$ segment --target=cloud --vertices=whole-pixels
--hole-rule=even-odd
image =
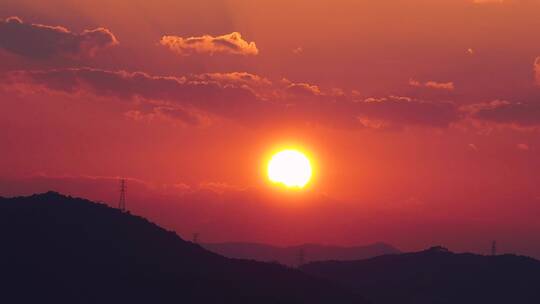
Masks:
[[[250,90],[239,86],[223,85],[217,81],[204,81],[182,77],[154,76],[141,72],[112,71],[89,68],[72,68],[42,71],[20,71],[8,73],[8,81],[14,84],[27,84],[31,86],[48,90],[72,94],[83,93],[88,93],[103,97],[110,97],[122,100],[145,100],[144,104],[152,109],[159,107],[162,111],[167,107],[166,113],[171,115],[174,108],[186,111],[195,110],[201,110],[214,114],[227,117],[240,119],[245,112],[256,106],[260,106],[258,99]]]
[[[320,89],[318,86],[306,83],[294,83],[286,79],[282,79],[283,82],[286,86],[286,91],[289,93],[294,95],[313,96],[321,95],[322,94]]]
[[[456,88],[453,82],[444,82],[428,81],[424,83],[422,83],[419,81],[414,79],[410,79],[409,81],[409,85],[415,87],[422,87],[434,89],[445,90],[452,91]]]
[[[208,119],[202,114],[195,111],[186,110],[181,107],[156,106],[152,109],[147,111],[131,110],[123,114],[128,118],[137,121],[150,123],[156,120],[166,121],[170,121],[174,126],[178,121],[185,125],[192,126],[208,125]]]
[[[241,34],[237,32],[233,32],[233,33],[215,37],[208,35],[185,38],[177,36],[163,36],[160,41],[160,44],[181,55],[186,56],[191,55],[195,53],[212,55],[218,53],[238,55],[258,55],[259,51],[255,43],[256,42],[249,42],[243,39]]]
[[[202,182],[204,183],[200,183],[198,189],[201,190],[208,190],[218,194],[222,194],[230,192],[236,192],[243,191],[247,190],[247,188],[234,185],[231,185],[227,183],[221,182]]]
[[[426,82],[425,86],[429,88],[447,90],[454,90],[455,88],[454,83],[452,82],[441,83],[433,81],[429,81],[427,82]]]
[[[452,123],[458,121],[461,117],[454,103],[448,102],[430,101],[404,96],[390,96],[384,97],[362,98],[354,91],[349,95],[342,90],[335,88],[324,90],[318,86],[307,83],[294,83],[285,79],[280,83],[284,84],[281,94],[282,103],[287,104],[287,108],[292,119],[302,119],[309,122],[318,122],[328,126],[342,128],[359,128],[391,129],[404,127],[417,126],[440,128],[448,127]]]
[[[190,76],[194,79],[202,81],[214,81],[219,82],[223,84],[238,85],[245,85],[251,87],[268,87],[272,85],[272,82],[266,78],[254,74],[243,72],[233,72],[229,73],[209,73],[194,75]]]
[[[473,118],[493,123],[513,125],[520,127],[535,127],[540,126],[540,103],[534,102],[525,102],[493,101],[492,102],[476,104],[466,107],[466,111],[470,112]]]
[[[197,125],[214,117],[229,119],[248,125],[274,125],[278,123],[292,125],[313,125],[334,128],[390,128],[408,126],[419,126],[443,128],[460,119],[459,113],[453,103],[429,101],[414,98],[393,96],[378,98],[359,99],[355,94],[347,95],[343,90],[335,89],[324,91],[320,87],[306,83],[295,83],[285,80],[274,84],[266,78],[247,73],[234,73],[190,75],[185,77],[155,76],[140,72],[112,71],[88,68],[73,68],[41,71],[21,71],[11,72],[5,75],[3,81],[4,86],[11,86],[20,90],[33,92],[41,90],[71,94],[89,94],[126,101],[138,101],[139,109],[135,109],[125,115],[136,120],[151,120],[157,117],[165,117],[178,120],[190,125]]]
[[[155,108],[156,113],[157,113],[174,120],[179,120],[189,125],[200,125],[203,119],[191,111],[176,107],[159,107]]]
[[[382,121],[400,125],[411,125],[437,127],[447,127],[452,123],[457,121],[461,118],[458,110],[454,104],[450,102],[434,102],[406,97],[393,96],[382,98],[370,98],[357,103],[361,114],[365,115],[364,119],[374,118]]]
[[[46,59],[54,57],[77,57],[83,55],[92,56],[97,50],[118,44],[118,41],[110,30],[103,28],[98,28],[90,30],[86,30],[79,34],[74,33],[63,27],[26,23],[21,19],[17,17],[10,17],[0,22],[0,48],[12,53],[25,57],[36,59]]]

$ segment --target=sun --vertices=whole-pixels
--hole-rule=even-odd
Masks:
[[[310,161],[306,155],[296,150],[289,149],[278,152],[269,160],[267,171],[269,180],[274,183],[283,185],[289,188],[304,188],[309,182],[312,176],[312,169]]]

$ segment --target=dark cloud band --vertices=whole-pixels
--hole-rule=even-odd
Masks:
[[[274,84],[265,78],[247,73],[219,73],[177,77],[155,76],[140,72],[112,71],[88,68],[74,68],[42,71],[22,71],[7,73],[5,84],[26,84],[43,88],[47,90],[64,92],[72,94],[82,92],[125,100],[144,100],[146,107],[153,113],[158,107],[169,116],[188,117],[189,123],[193,124],[189,111],[201,112],[237,121],[244,124],[303,124],[342,128],[421,126],[441,128],[459,120],[460,116],[456,106],[449,102],[431,102],[413,98],[392,96],[384,98],[373,98],[357,100],[353,97],[336,90],[325,92],[316,86],[303,83],[296,84],[289,81]]]
[[[110,30],[103,28],[98,28],[90,30],[86,30],[79,34],[74,33],[63,27],[38,24],[25,23],[19,17],[10,17],[0,22],[0,48],[12,53],[22,56],[35,59],[46,59],[54,57],[68,56],[75,57],[83,55],[93,55],[97,50],[118,44],[118,41]]]

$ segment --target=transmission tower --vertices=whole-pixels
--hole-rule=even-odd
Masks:
[[[299,252],[298,253],[298,266],[301,266],[305,264],[305,252],[304,248],[300,248]]]
[[[118,208],[122,211],[125,212],[126,210],[126,191],[127,187],[126,186],[126,181],[125,179],[121,179],[120,182],[120,195]]]
[[[492,241],[491,251],[491,255],[494,256],[498,255],[497,254],[497,245],[496,241]]]
[[[192,238],[192,242],[196,244],[198,244],[199,240],[199,233],[193,233]]]

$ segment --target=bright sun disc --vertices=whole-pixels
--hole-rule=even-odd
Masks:
[[[301,152],[294,150],[284,150],[274,155],[271,159],[268,165],[268,178],[274,183],[280,183],[288,187],[304,188],[310,180],[312,175],[312,168],[309,159]]]

